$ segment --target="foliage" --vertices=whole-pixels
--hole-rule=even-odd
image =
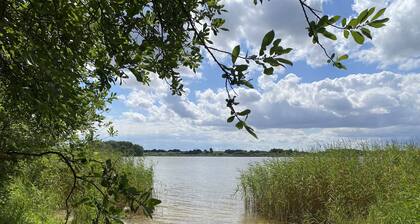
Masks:
[[[143,154],[144,148],[141,146],[137,144],[134,144],[130,142],[126,141],[114,141],[110,140],[112,141],[105,141],[101,143],[101,148],[105,150],[115,150],[121,152],[123,155],[128,156],[142,156]]]
[[[274,159],[251,167],[241,175],[241,188],[249,210],[267,218],[292,223],[418,223],[420,219],[418,215],[420,188],[420,151],[417,147],[389,145],[384,147],[366,151],[361,156],[358,151],[334,150],[321,153],[311,153],[285,161]]]
[[[0,167],[4,171],[0,175],[0,192],[3,199],[22,168],[19,161],[34,162],[37,157],[45,157],[59,168],[60,164],[66,166],[68,176],[63,177],[63,186],[72,185],[65,198],[66,220],[70,217],[69,211],[82,207],[94,208],[100,218],[95,219],[94,223],[118,219],[119,210],[115,208],[115,197],[121,195],[132,202],[134,209],[139,207],[139,199],[144,205],[146,214],[150,214],[158,201],[150,197],[150,191],[133,190],[127,183],[126,175],[118,173],[112,160],[97,160],[95,152],[89,149],[95,142],[95,127],[109,127],[110,123],[104,122],[103,113],[108,110],[107,105],[117,96],[109,91],[112,85],[120,83],[132,73],[141,84],[148,84],[152,74],[168,82],[173,94],[182,95],[183,85],[178,69],[183,66],[196,71],[206,50],[219,67],[224,78],[227,95],[226,104],[231,112],[228,122],[236,121],[235,126],[257,137],[254,130],[246,121],[251,111],[247,109],[237,111],[236,93],[234,87],[245,86],[253,89],[251,81],[246,77],[250,62],[261,66],[267,75],[273,74],[275,67],[293,65],[285,56],[293,49],[282,46],[274,31],[270,31],[263,36],[258,55],[242,54],[240,45],[229,51],[215,48],[210,37],[228,29],[223,27],[225,22],[221,14],[226,12],[220,0],[127,0],[123,1],[87,0],[1,0],[0,6]],[[374,14],[370,9],[344,25],[343,32],[350,32],[356,42],[362,43],[363,35],[370,38],[371,34],[367,27],[380,28],[388,19],[382,19],[383,9]],[[337,17],[317,17],[316,21],[308,21],[308,32],[316,44],[323,47],[319,41],[318,34],[334,39],[331,34],[323,30],[337,21]],[[90,178],[102,178],[96,193],[77,204],[73,203],[76,195],[82,193],[95,182]],[[231,62],[224,64],[214,56],[215,51],[230,55]],[[327,56],[336,67],[343,68],[338,62],[348,57],[342,55],[336,59],[326,52]],[[303,1],[299,0],[305,15],[307,9],[315,15],[315,11]],[[109,134],[115,133],[111,125]]]
[[[33,160],[22,160],[18,162],[18,171],[3,190],[7,191],[7,197],[0,198],[0,223],[62,223],[65,207],[64,202],[67,195],[62,192],[68,192],[72,187],[72,181],[71,176],[63,175],[69,171],[66,165],[60,162],[58,158],[43,157]],[[97,218],[99,205],[106,205],[106,203],[95,203],[95,200],[103,200],[107,199],[95,188],[97,187],[108,194],[109,188],[101,184],[101,177],[90,180],[92,184],[86,185],[78,184],[79,189],[73,196],[70,203],[74,209],[71,223],[91,223]],[[126,178],[121,178],[119,183],[124,184],[121,180],[123,179],[127,180],[130,186],[143,192],[148,192],[152,185],[152,170],[144,165],[141,160],[121,160],[119,155],[114,153],[110,154],[102,151],[95,156],[99,160],[106,160],[110,159],[115,170],[119,173],[124,174]],[[118,200],[113,209],[116,209],[121,218],[125,215],[122,211],[125,206],[130,206],[129,201],[125,201],[123,197],[121,197],[124,192],[117,192],[111,200]],[[102,213],[98,221],[105,221],[107,215]],[[110,210],[111,207],[105,208],[104,209]],[[119,219],[115,218],[114,222]]]
[[[151,73],[155,73],[162,79],[169,80],[172,93],[180,95],[183,91],[183,84],[177,69],[181,66],[189,67],[195,71],[203,58],[201,49],[206,50],[220,68],[225,82],[227,94],[226,104],[232,113],[227,122],[237,120],[236,127],[245,130],[256,138],[254,129],[245,122],[251,111],[247,109],[238,111],[234,108],[238,105],[233,87],[242,86],[253,88],[251,80],[247,79],[247,71],[251,62],[263,67],[264,73],[271,76],[275,67],[293,65],[285,56],[293,49],[281,46],[281,38],[276,38],[273,29],[263,36],[258,55],[242,54],[240,44],[230,51],[215,48],[210,37],[228,29],[223,27],[225,21],[220,14],[226,11],[219,0],[190,0],[184,1],[145,0],[109,1],[102,0],[88,1],[79,0],[69,1],[58,0],[54,1],[14,1],[6,0],[1,2],[0,39],[0,53],[2,93],[4,97],[2,104],[10,116],[9,123],[17,118],[29,120],[32,125],[43,125],[42,130],[47,129],[56,138],[72,130],[89,126],[90,122],[102,119],[95,111],[104,109],[104,100],[111,85],[132,73],[140,83],[147,84]],[[348,55],[336,56],[328,53],[320,42],[319,34],[331,40],[336,40],[335,36],[328,28],[341,29],[347,38],[350,32],[356,42],[362,44],[365,37],[372,38],[369,28],[381,28],[389,19],[381,17],[386,9],[376,11],[374,7],[361,12],[357,17],[350,19],[343,18],[340,26],[336,24],[340,16],[322,16],[318,10],[312,8],[302,0],[298,0],[308,24],[308,33],[314,42],[324,49],[329,62],[339,68],[345,68],[341,61],[347,59]],[[214,56],[215,51],[231,55],[231,65],[224,64]],[[315,16],[316,20],[310,21],[309,13]]]

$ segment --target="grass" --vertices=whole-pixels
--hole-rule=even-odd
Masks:
[[[72,182],[71,174],[68,173],[68,169],[58,158],[52,157],[48,158],[44,157],[32,160],[23,160],[18,163],[17,171],[8,182],[0,181],[0,224],[7,224],[11,223],[16,224],[36,224],[41,223],[50,224],[63,223],[64,217],[64,202]],[[153,183],[153,170],[149,167],[145,166],[142,159],[123,158],[121,154],[103,151],[99,153],[98,157],[102,159],[112,159],[119,173],[127,175],[130,185],[140,190],[147,190],[151,188]],[[94,218],[95,213],[90,206],[79,205],[75,207],[72,213],[72,218],[71,223],[76,224],[81,223],[90,223]],[[78,193],[73,196],[71,203],[76,204],[81,200],[87,196],[101,198],[99,192],[90,185],[82,187],[78,186]],[[124,207],[123,202],[120,206]]]
[[[330,150],[305,155],[287,160],[272,159],[262,163],[254,165],[242,173],[240,187],[245,199],[247,210],[263,217],[283,223],[420,223],[420,150],[413,146],[386,145],[362,151],[350,150]]]

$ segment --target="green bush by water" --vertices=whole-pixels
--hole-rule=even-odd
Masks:
[[[26,161],[26,160],[19,161],[17,172],[7,181],[0,181],[0,224],[48,224],[63,223],[65,215],[65,207],[64,203],[67,195],[72,185],[72,177],[69,173],[68,167],[57,158],[53,157],[44,157]],[[152,187],[153,181],[153,170],[149,167],[145,166],[141,158],[124,158],[118,153],[100,151],[102,152],[97,152],[97,158],[101,160],[111,159],[119,173],[126,174],[131,185],[137,189],[146,191]],[[91,185],[79,185],[77,194],[73,195],[70,202],[73,208],[71,215],[71,223],[77,224],[91,223],[96,214],[93,208],[79,203],[87,197],[92,198],[101,198],[99,192]],[[120,208],[126,206],[125,201],[119,202]]]
[[[420,149],[410,146],[403,146],[390,145],[365,151],[345,150],[329,150],[288,159],[289,160],[274,159],[252,166],[241,175],[241,190],[245,199],[247,210],[269,219],[285,223],[420,223]]]

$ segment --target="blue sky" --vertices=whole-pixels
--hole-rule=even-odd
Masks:
[[[166,83],[153,77],[150,87],[140,85],[132,79],[126,80],[124,85],[112,88],[120,97],[111,106],[111,112],[107,114],[108,120],[112,121],[119,134],[113,139],[134,141],[148,149],[158,148],[169,149],[174,148],[187,149],[212,147],[216,149],[239,148],[258,150],[265,150],[275,147],[304,149],[341,140],[357,141],[398,140],[416,139],[420,129],[420,97],[420,46],[417,42],[420,38],[420,29],[416,15],[420,9],[420,2],[413,0],[366,0],[362,1],[320,0],[307,1],[314,7],[321,9],[329,15],[353,16],[366,7],[388,7],[385,15],[391,19],[385,28],[373,31],[374,41],[360,47],[351,40],[346,40],[338,33],[339,38],[336,43],[325,41],[324,45],[331,51],[349,54],[350,58],[346,63],[347,71],[339,70],[327,64],[325,58],[320,49],[310,43],[305,30],[305,22],[297,0],[272,0],[256,7],[248,0],[232,0],[224,2],[229,12],[225,16],[226,26],[231,31],[212,38],[217,48],[229,50],[238,44],[250,51],[255,51],[265,33],[272,29],[283,39],[282,43],[295,49],[288,58],[294,60],[294,66],[277,70],[273,76],[268,77],[261,74],[261,70],[254,66],[250,74],[256,88],[252,90],[241,88],[237,90],[241,104],[253,110],[249,123],[257,128],[258,140],[226,123],[228,112],[225,106],[226,93],[221,89],[223,85],[220,70],[206,57],[196,75],[184,68],[180,69],[187,91],[183,97],[171,96]],[[217,54],[221,61],[227,59],[223,55]]]

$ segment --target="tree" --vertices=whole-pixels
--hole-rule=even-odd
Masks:
[[[230,51],[213,47],[210,34],[218,35],[222,31],[229,31],[223,27],[225,21],[222,16],[226,11],[219,0],[117,0],[113,1],[103,0],[2,0],[0,4],[0,145],[1,169],[12,172],[16,160],[30,157],[57,156],[67,165],[73,178],[73,184],[66,201],[67,211],[77,184],[90,184],[91,180],[79,178],[77,172],[92,161],[84,146],[94,141],[95,125],[107,126],[102,113],[108,110],[106,105],[115,99],[115,94],[109,92],[112,85],[122,82],[131,72],[140,84],[148,84],[150,75],[154,74],[167,81],[173,94],[181,95],[183,91],[182,79],[176,69],[185,66],[195,71],[200,64],[205,50],[219,67],[226,87],[226,106],[231,110],[227,122],[237,121],[235,126],[257,137],[255,131],[246,121],[251,112],[248,108],[238,112],[234,88],[241,86],[253,88],[251,81],[247,79],[247,71],[251,62],[263,67],[265,75],[271,75],[276,67],[293,65],[286,57],[292,49],[280,45],[282,40],[275,37],[275,31],[270,31],[264,35],[258,55],[242,55],[240,44]],[[342,62],[349,57],[327,52],[320,41],[324,37],[333,41],[337,37],[327,29],[333,28],[341,30],[346,38],[350,36],[361,45],[366,38],[372,38],[369,28],[381,28],[389,19],[381,17],[386,9],[367,8],[354,18],[349,19],[324,15],[302,0],[298,0],[308,25],[306,29],[312,41],[323,49],[329,63],[338,68],[346,69]],[[213,54],[217,51],[230,55],[231,63],[223,63]],[[103,179],[112,171],[112,163],[103,161]],[[150,213],[157,201],[149,199]],[[317,19],[311,21],[309,14]],[[114,133],[111,126],[110,133]]]
[[[144,148],[141,146],[137,144],[134,144],[130,142],[126,141],[106,141],[102,143],[102,147],[105,149],[118,151],[122,153],[125,156],[142,156],[144,152]]]

